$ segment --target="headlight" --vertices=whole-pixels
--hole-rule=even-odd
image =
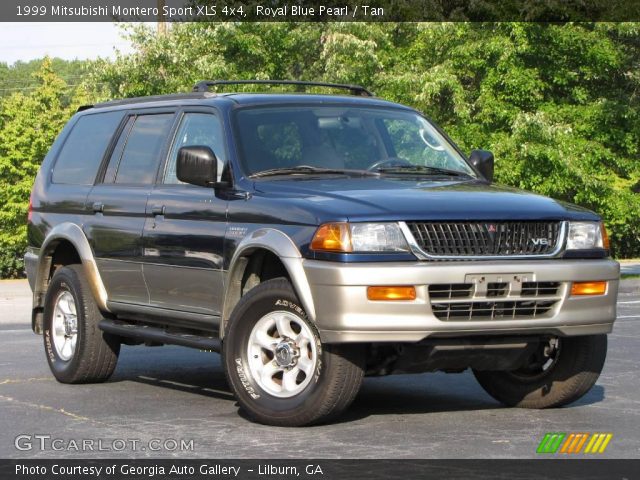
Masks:
[[[588,222],[570,222],[567,241],[567,250],[589,249],[600,248],[609,249],[609,239],[605,228],[602,223]]]
[[[397,223],[330,223],[319,226],[311,243],[311,249],[318,251],[345,252],[407,252],[409,248]]]

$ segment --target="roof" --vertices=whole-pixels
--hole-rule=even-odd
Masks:
[[[311,104],[349,104],[361,106],[383,106],[410,109],[409,107],[375,97],[367,97],[348,95],[337,95],[294,93],[225,93],[218,94],[207,92],[187,93],[119,99],[101,103],[91,106],[83,106],[77,111],[83,111],[106,108],[127,108],[144,107],[148,108],[187,105],[213,105],[230,102],[237,105],[281,105],[286,104],[290,105]]]

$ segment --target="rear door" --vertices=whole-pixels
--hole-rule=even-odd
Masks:
[[[226,227],[227,200],[216,195],[214,189],[184,184],[177,179],[176,172],[177,153],[181,147],[200,145],[209,146],[218,158],[218,173],[219,179],[225,167],[227,157],[222,124],[219,114],[213,108],[193,108],[182,111],[166,164],[156,186],[150,194],[147,209],[148,215],[144,230],[144,276],[149,289],[151,305],[178,311],[217,316],[220,312],[223,293],[223,244]]]
[[[149,304],[149,294],[142,274],[142,232],[144,227],[147,199],[155,181],[159,166],[168,146],[169,135],[175,115],[174,111],[147,111],[130,112],[121,126],[120,133],[99,181],[88,195],[88,208],[94,213],[85,226],[85,231],[94,251],[99,270],[110,301],[132,304]]]
[[[65,139],[50,171],[42,170],[41,174],[50,180],[44,183],[47,192],[42,193],[40,184],[35,184],[33,197],[36,210],[33,215],[30,231],[30,244],[40,244],[51,228],[61,223],[70,222],[79,225],[83,224],[89,211],[86,206],[86,200],[96,180],[101,165],[124,114],[120,111],[101,112],[96,113],[85,113],[80,116]]]

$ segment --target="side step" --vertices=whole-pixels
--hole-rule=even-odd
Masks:
[[[202,336],[193,334],[181,333],[170,333],[161,328],[153,326],[138,324],[132,324],[106,319],[102,319],[99,324],[99,328],[108,333],[124,337],[132,338],[138,340],[177,345],[205,350],[212,350],[216,352],[220,352],[221,348],[220,338]]]

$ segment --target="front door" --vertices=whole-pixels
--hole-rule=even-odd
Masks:
[[[209,146],[218,158],[218,173],[221,174],[226,163],[226,151],[220,118],[212,108],[183,112],[161,179],[150,194],[147,206],[147,218],[143,234],[144,252],[143,272],[149,291],[151,305],[173,310],[219,316],[223,295],[223,244],[226,227],[226,217],[227,201],[217,197],[214,189],[184,184],[176,178],[176,163],[178,150],[182,147],[199,145]]]

